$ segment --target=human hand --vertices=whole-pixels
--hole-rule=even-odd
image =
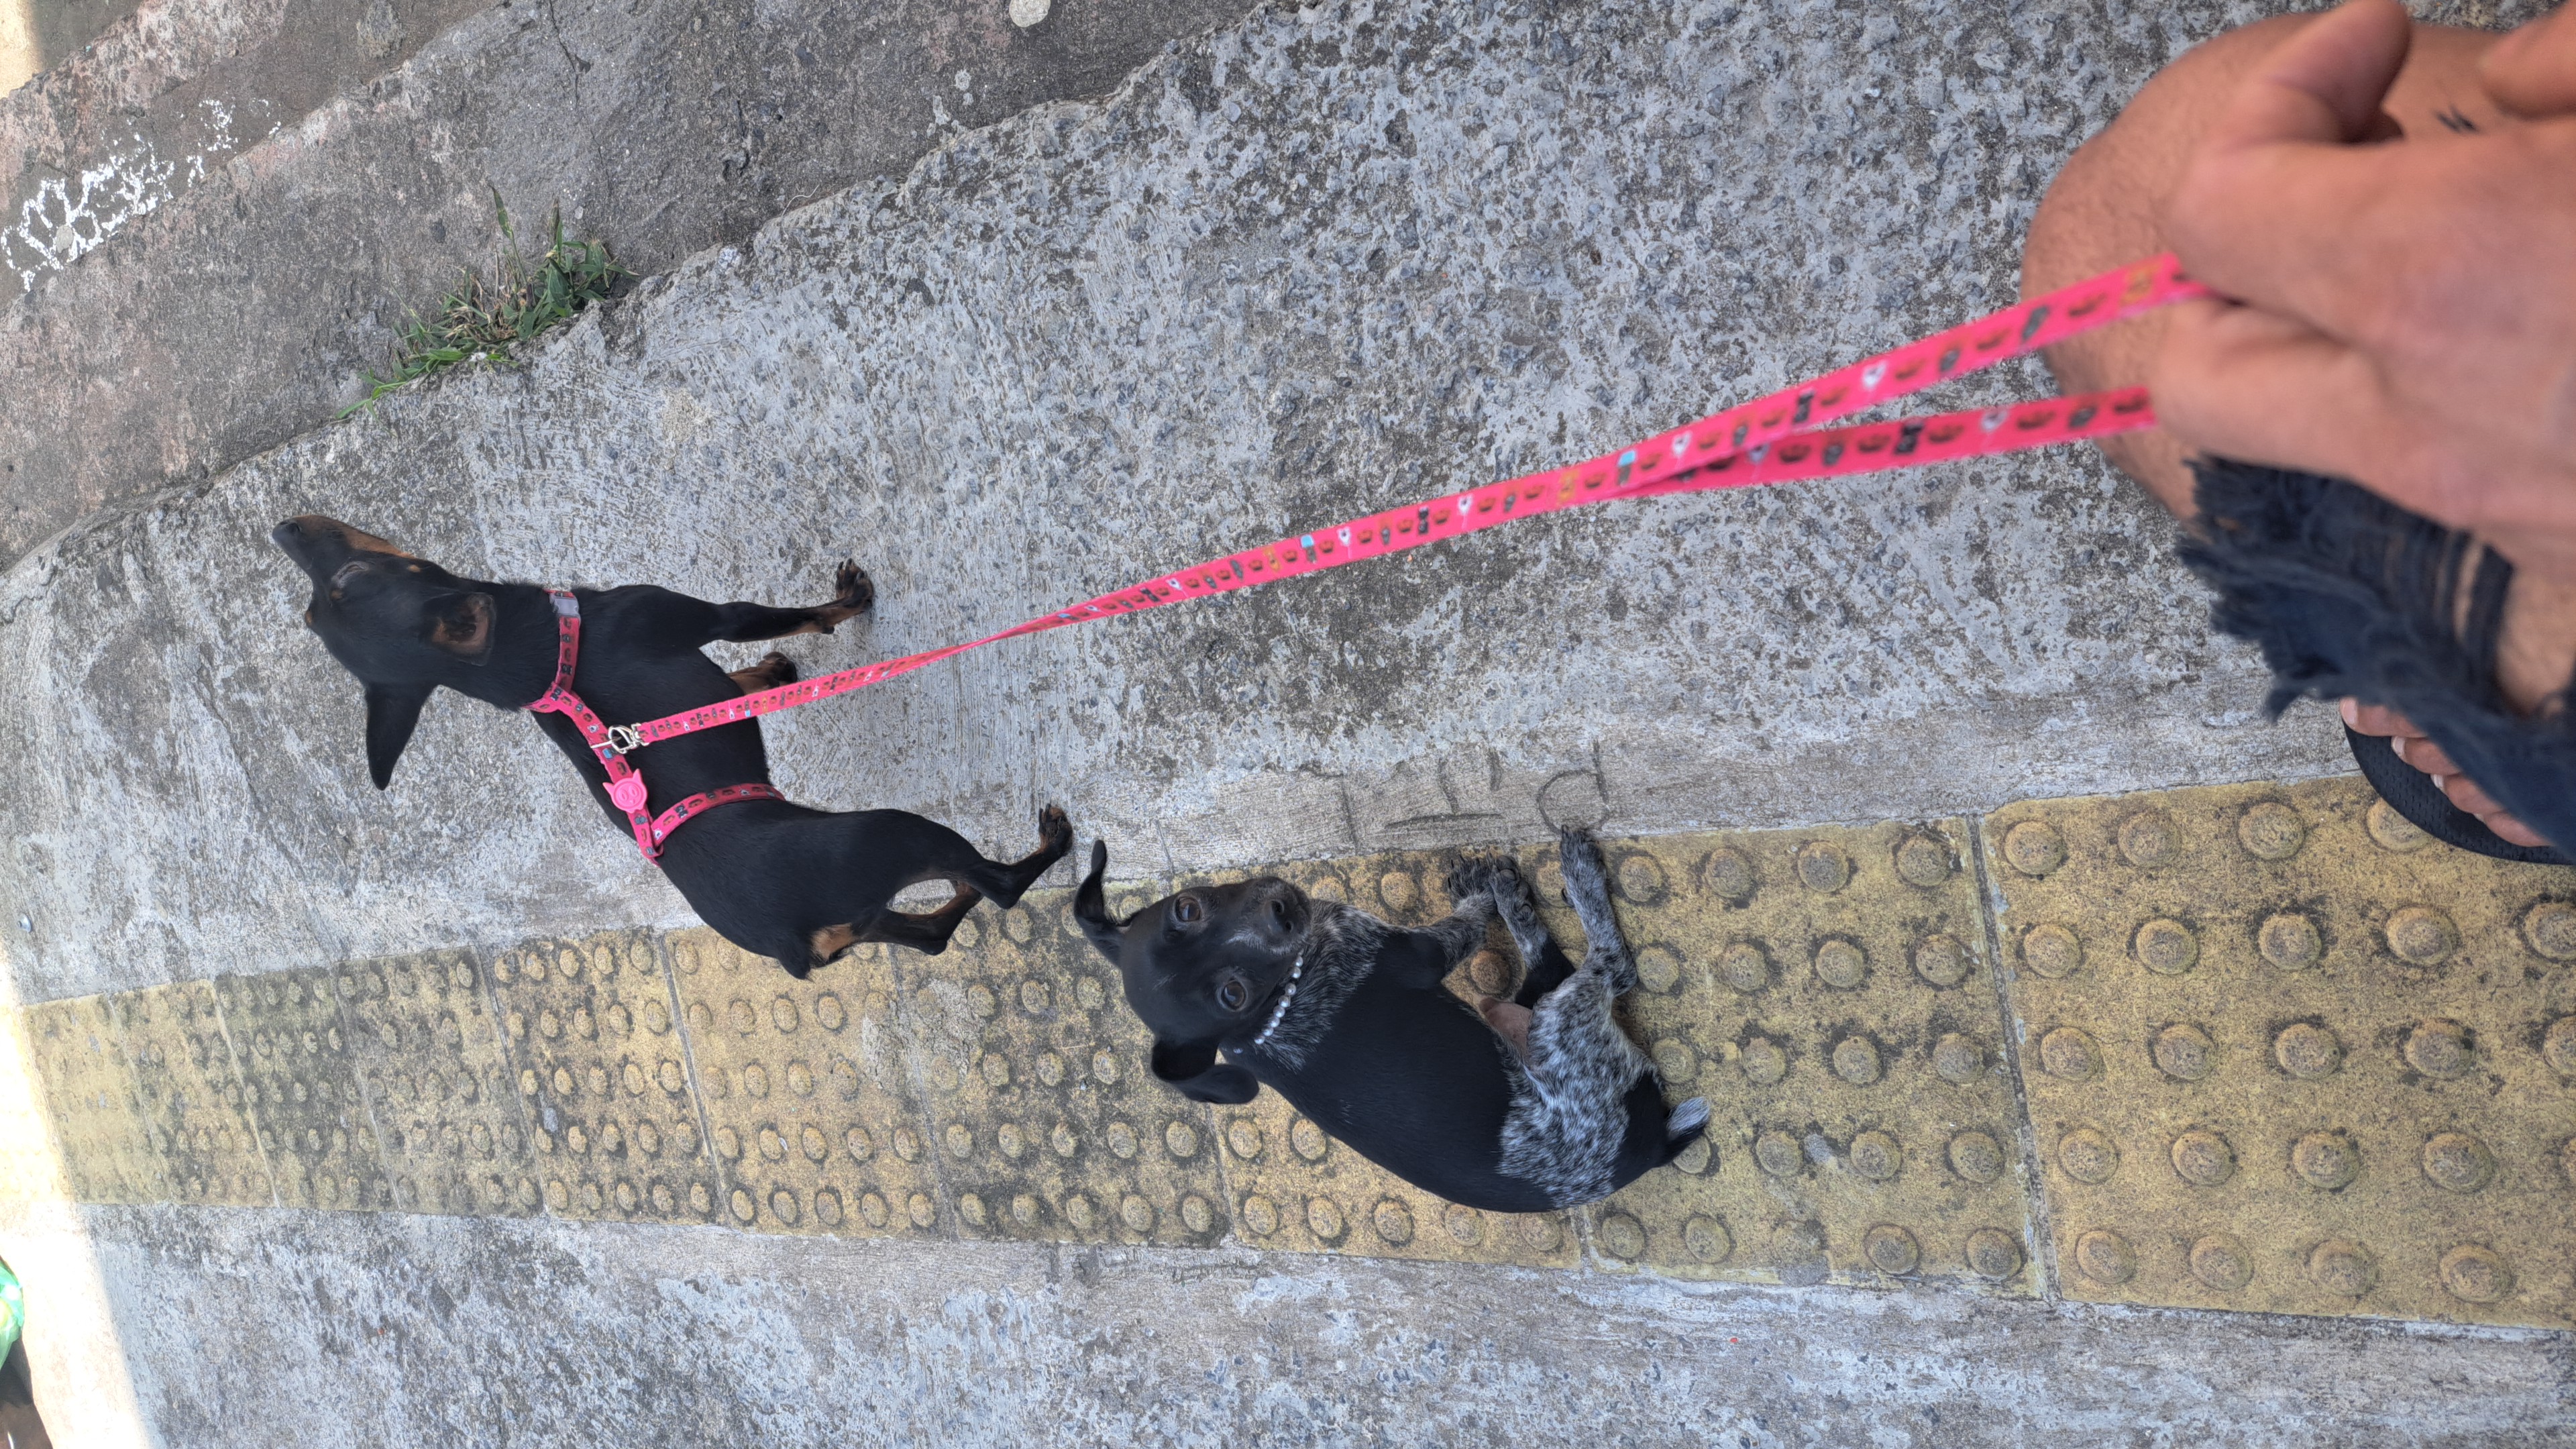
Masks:
[[[2195,153],[2167,206],[2164,226],[2186,268],[2230,298],[2176,309],[2150,381],[2161,421],[2187,444],[2212,453],[2351,478],[2413,511],[2479,535],[2523,569],[2576,581],[2576,185],[2576,18],[2562,11],[2497,45],[2482,70],[2496,102],[2527,119],[2500,129],[2389,140],[2381,101],[2406,54],[2412,25],[2395,0],[2354,0],[2297,33],[2259,66]]]

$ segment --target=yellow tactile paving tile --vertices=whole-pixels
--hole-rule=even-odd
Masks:
[[[490,960],[492,998],[535,1153],[534,1174],[547,1210],[561,1217],[703,1223],[718,1218],[719,1179],[704,1133],[671,988],[655,937],[641,931],[608,933],[573,942],[535,942],[497,953]]]
[[[503,1216],[534,1213],[541,1201],[527,1121],[501,1037],[484,1000],[481,969],[466,951],[439,951],[413,957],[351,963],[338,968],[333,977],[357,1070],[370,1110],[387,1177],[390,1207],[407,1212]]]
[[[356,1210],[391,1206],[380,1156],[334,995],[333,968],[309,968],[254,976],[218,977],[214,994],[243,1079],[246,1108],[281,1206]]]
[[[1604,841],[1620,921],[1639,963],[1641,989],[1626,1000],[1627,1018],[1664,1075],[1668,1096],[1705,1095],[1712,1109],[1707,1151],[1694,1150],[1593,1209],[1593,1244],[1600,1263],[1682,1276],[1873,1285],[1928,1280],[1983,1291],[2034,1293],[2025,1169],[2003,1029],[1964,823],[1940,822]],[[1552,925],[1571,952],[1582,949],[1550,847],[1529,859]]]
[[[2220,788],[2018,805],[1995,813],[1986,828],[2021,1033],[2020,1050],[2063,1291],[2076,1297],[2201,1307],[2568,1326],[2576,1317],[2576,913],[2576,871],[2499,863],[2429,843],[2354,780]]]
[[[21,1020],[59,1143],[68,1184],[77,1201],[98,1203],[155,1203],[176,1201],[176,1187],[152,1141],[134,1071],[118,1039],[109,997],[92,996],[37,1004],[23,1009]]]
[[[146,1124],[180,1202],[246,1206],[270,1206],[276,1198],[248,1106],[250,1085],[226,1036],[213,983],[201,980],[166,985],[105,998],[132,1071]]]
[[[1070,917],[1070,891],[1033,892],[1009,913],[980,909],[963,923],[950,951],[936,958],[901,950],[894,958],[909,1009],[922,1025],[915,1045],[930,1138],[959,1236],[1208,1247],[1227,1235],[1231,1219],[1208,1110],[1150,1075],[1150,1036],[1124,1004],[1116,971],[1082,936]],[[1152,895],[1140,882],[1111,892],[1112,911],[1129,912]]]
[[[673,933],[667,946],[711,1135],[724,1180],[719,1220],[761,1231],[866,1236],[937,1236],[940,1230],[940,1188],[928,1150],[902,1014],[884,946],[861,946],[802,982],[703,928]]]
[[[1495,1214],[1455,1204],[1412,1186],[1327,1137],[1274,1092],[1264,1091],[1253,1103],[1215,1111],[1227,1180],[1235,1205],[1237,1241],[1263,1249],[1568,1268],[1580,1263],[1580,1233],[1571,1214]],[[1405,852],[1277,867],[1274,873],[1320,898],[1351,904],[1404,926],[1427,924],[1449,910],[1439,852]]]

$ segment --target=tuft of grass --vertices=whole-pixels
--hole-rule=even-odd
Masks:
[[[614,261],[604,241],[566,239],[558,203],[549,221],[547,252],[531,267],[519,250],[508,213],[495,186],[492,200],[504,247],[491,282],[468,270],[461,288],[442,297],[432,320],[412,312],[395,340],[387,372],[363,374],[368,394],[339,413],[340,418],[371,407],[385,394],[415,380],[464,362],[509,367],[509,348],[570,320],[594,302],[606,300],[617,279],[633,274]]]

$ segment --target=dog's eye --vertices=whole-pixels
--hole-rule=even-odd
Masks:
[[[1194,897],[1183,897],[1173,905],[1173,915],[1176,920],[1186,923],[1196,922],[1202,918],[1202,906]]]
[[[1239,977],[1228,977],[1217,989],[1216,996],[1218,1003],[1226,1010],[1240,1012],[1249,1003],[1250,993],[1247,984]]]

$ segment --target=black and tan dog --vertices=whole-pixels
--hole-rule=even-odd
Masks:
[[[1668,1111],[1653,1066],[1613,1019],[1613,1001],[1638,981],[1612,911],[1597,845],[1570,832],[1561,837],[1565,887],[1589,942],[1578,969],[1539,920],[1523,877],[1508,858],[1467,859],[1451,873],[1452,916],[1423,930],[1404,929],[1270,878],[1177,893],[1120,922],[1107,914],[1103,886],[1107,848],[1097,845],[1074,912],[1090,941],[1120,968],[1128,1002],[1153,1033],[1152,1071],[1201,1102],[1243,1104],[1268,1084],[1323,1130],[1414,1185],[1468,1206],[1504,1212],[1542,1211],[1597,1200],[1673,1157],[1705,1131],[1707,1104],[1696,1097]],[[1442,985],[1449,971],[1481,947],[1499,914],[1524,959],[1524,982],[1513,1000],[1471,1006]]]
[[[699,917],[728,939],[801,977],[858,942],[889,942],[937,954],[979,897],[1010,907],[1072,845],[1071,827],[1061,808],[1040,811],[1040,849],[1014,864],[987,860],[955,831],[918,815],[892,810],[825,812],[774,799],[726,804],[689,820],[664,845],[660,863]],[[306,620],[334,657],[364,684],[366,754],[374,785],[384,789],[430,695],[443,686],[504,709],[524,709],[552,687],[558,655],[558,615],[539,585],[468,580],[333,519],[307,515],[280,523],[270,536],[314,582]],[[583,628],[573,689],[607,721],[656,719],[794,680],[795,666],[779,653],[730,676],[700,651],[715,641],[747,642],[829,631],[872,605],[873,588],[853,563],[841,565],[832,602],[806,609],[703,601],[651,585],[576,591]],[[630,756],[649,787],[648,809],[658,812],[696,793],[770,779],[759,722],[753,718],[646,746]],[[629,820],[607,797],[605,772],[573,724],[559,713],[543,713],[536,723],[572,762],[623,837]],[[938,878],[955,886],[953,899],[936,911],[917,915],[892,910],[891,899],[907,886]]]

